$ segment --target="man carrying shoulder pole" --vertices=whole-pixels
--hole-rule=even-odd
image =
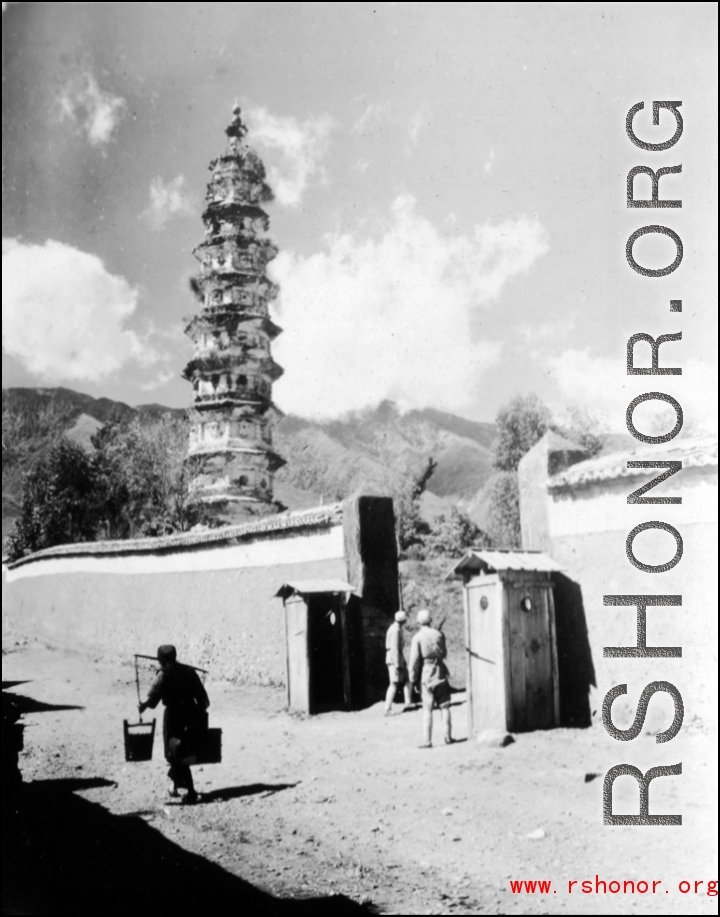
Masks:
[[[178,662],[176,648],[171,645],[162,645],[156,653],[161,670],[150,688],[146,701],[140,703],[138,709],[141,715],[148,708],[155,709],[161,701],[165,707],[163,722],[163,734],[166,760],[170,766],[168,773],[173,785],[171,796],[178,796],[181,788],[187,791],[182,803],[192,804],[198,801],[198,795],[195,789],[190,766],[186,761],[197,753],[196,745],[207,724],[206,711],[209,706],[209,700],[201,679],[193,668]]]

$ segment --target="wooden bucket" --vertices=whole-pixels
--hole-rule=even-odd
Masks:
[[[222,730],[219,728],[208,728],[205,733],[204,737],[198,752],[196,764],[214,764],[221,763],[222,757]]]
[[[201,765],[221,763],[222,757],[222,730],[219,728],[206,728],[197,737],[193,745],[194,753],[183,758],[183,763],[189,765]]]
[[[155,733],[156,722],[154,718],[150,723],[139,723],[131,724],[125,719],[123,723],[124,733],[125,760],[134,762],[151,760]]]

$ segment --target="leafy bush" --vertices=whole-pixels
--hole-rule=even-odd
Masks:
[[[90,541],[96,537],[99,515],[96,469],[90,456],[79,446],[64,437],[50,451],[46,459],[24,477],[21,512],[8,539],[8,553],[12,561],[31,553],[60,544]]]
[[[486,485],[490,506],[488,524],[488,533],[494,546],[503,549],[515,549],[522,547],[520,517],[518,476],[516,471],[499,472],[489,479]]]
[[[21,466],[33,457],[35,453],[45,445],[48,437],[56,437],[62,434],[72,417],[72,409],[65,404],[52,402],[32,409],[3,406],[2,417],[2,455],[3,473],[17,466]]]
[[[535,395],[517,397],[499,410],[496,420],[497,438],[494,449],[493,465],[499,472],[489,479],[485,486],[489,507],[488,533],[496,546],[509,549],[522,547],[518,481],[517,472],[520,459],[551,429],[575,442],[587,452],[588,458],[597,455],[602,449],[603,441],[598,428],[598,421],[585,410],[572,406],[561,421],[554,420],[548,407]]]
[[[425,538],[430,532],[430,526],[422,517],[420,511],[420,499],[437,464],[431,457],[423,470],[417,475],[413,475],[406,471],[388,468],[388,476],[385,483],[385,490],[393,499],[398,540],[401,556],[412,546],[422,546]]]
[[[207,521],[202,506],[190,496],[188,487],[192,471],[186,460],[188,429],[186,420],[166,415],[158,419],[135,418],[129,423],[106,424],[92,440],[97,452],[94,460],[97,470],[100,501],[103,509],[101,523],[104,537],[119,539],[143,536],[159,536],[189,529],[197,523]]]
[[[435,520],[430,533],[425,540],[428,555],[443,555],[451,557],[460,557],[468,547],[490,547],[491,543],[490,539],[470,518],[453,507],[448,515],[440,515]]]
[[[596,457],[603,449],[603,439],[599,431],[599,420],[585,409],[574,406],[568,409],[565,416],[562,420],[553,422],[552,429],[582,447],[588,458]]]
[[[187,426],[185,421],[166,415],[161,418],[136,418],[129,422],[108,423],[93,437],[94,455],[65,438],[61,439],[24,479],[21,513],[8,540],[9,556],[14,560],[39,550],[61,544],[89,541],[99,538],[126,539],[141,536],[159,536],[189,529],[197,523],[213,524],[204,507],[189,495],[188,485],[193,469],[186,460]]]
[[[517,470],[521,458],[538,442],[551,426],[551,413],[545,404],[535,395],[516,397],[498,411],[496,420],[497,430],[497,437],[494,448],[493,465],[499,471],[508,472]]]

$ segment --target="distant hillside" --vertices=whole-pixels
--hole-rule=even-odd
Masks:
[[[3,540],[7,534],[18,513],[21,499],[23,475],[43,458],[60,437],[66,436],[86,448],[91,448],[91,438],[106,422],[129,420],[138,415],[160,416],[164,412],[182,416],[185,411],[152,405],[133,408],[124,403],[105,398],[100,399],[65,388],[11,388],[2,390],[2,444]]]
[[[133,407],[124,403],[105,398],[96,399],[91,396],[61,387],[55,388],[11,388],[2,390],[2,410],[32,414],[49,409],[60,415],[73,419],[83,414],[93,418],[103,424],[109,421],[120,421],[130,419],[137,414],[160,415],[168,412],[178,417],[184,415],[184,409],[174,409],[155,404]]]
[[[306,508],[352,490],[363,489],[373,493],[381,488],[386,468],[400,468],[419,474],[432,456],[438,465],[422,501],[423,513],[429,520],[461,501],[469,504],[490,475],[490,456],[495,426],[471,421],[436,409],[417,410],[402,414],[392,402],[384,402],[377,406],[326,422],[311,421],[290,414],[279,422],[276,433],[276,447],[289,463],[277,476],[276,497],[291,509]],[[21,496],[22,477],[63,434],[89,449],[91,437],[107,422],[129,420],[138,415],[160,416],[166,412],[181,417],[186,411],[153,404],[135,407],[105,398],[98,399],[66,388],[10,388],[2,391],[3,423],[3,535],[16,513]]]
[[[383,402],[379,406],[352,413],[331,421],[309,421],[292,415],[284,418],[277,428],[276,441],[278,450],[288,461],[288,466],[278,474],[279,481],[288,480],[300,488],[322,494],[331,499],[348,490],[371,489],[381,485],[386,468],[400,468],[419,474],[432,457],[438,465],[428,484],[428,491],[441,501],[427,501],[432,515],[440,505],[445,510],[459,500],[472,498],[483,485],[491,473],[491,446],[494,436],[494,425],[477,423],[432,409],[401,413],[392,402]]]
[[[83,413],[79,415],[65,432],[65,436],[84,448],[87,449],[92,449],[92,439],[103,426],[102,422],[91,416]]]

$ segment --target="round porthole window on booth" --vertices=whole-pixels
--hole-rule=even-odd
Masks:
[[[521,608],[524,612],[528,613],[532,610],[533,606],[532,601],[529,596],[524,596],[520,602]]]

